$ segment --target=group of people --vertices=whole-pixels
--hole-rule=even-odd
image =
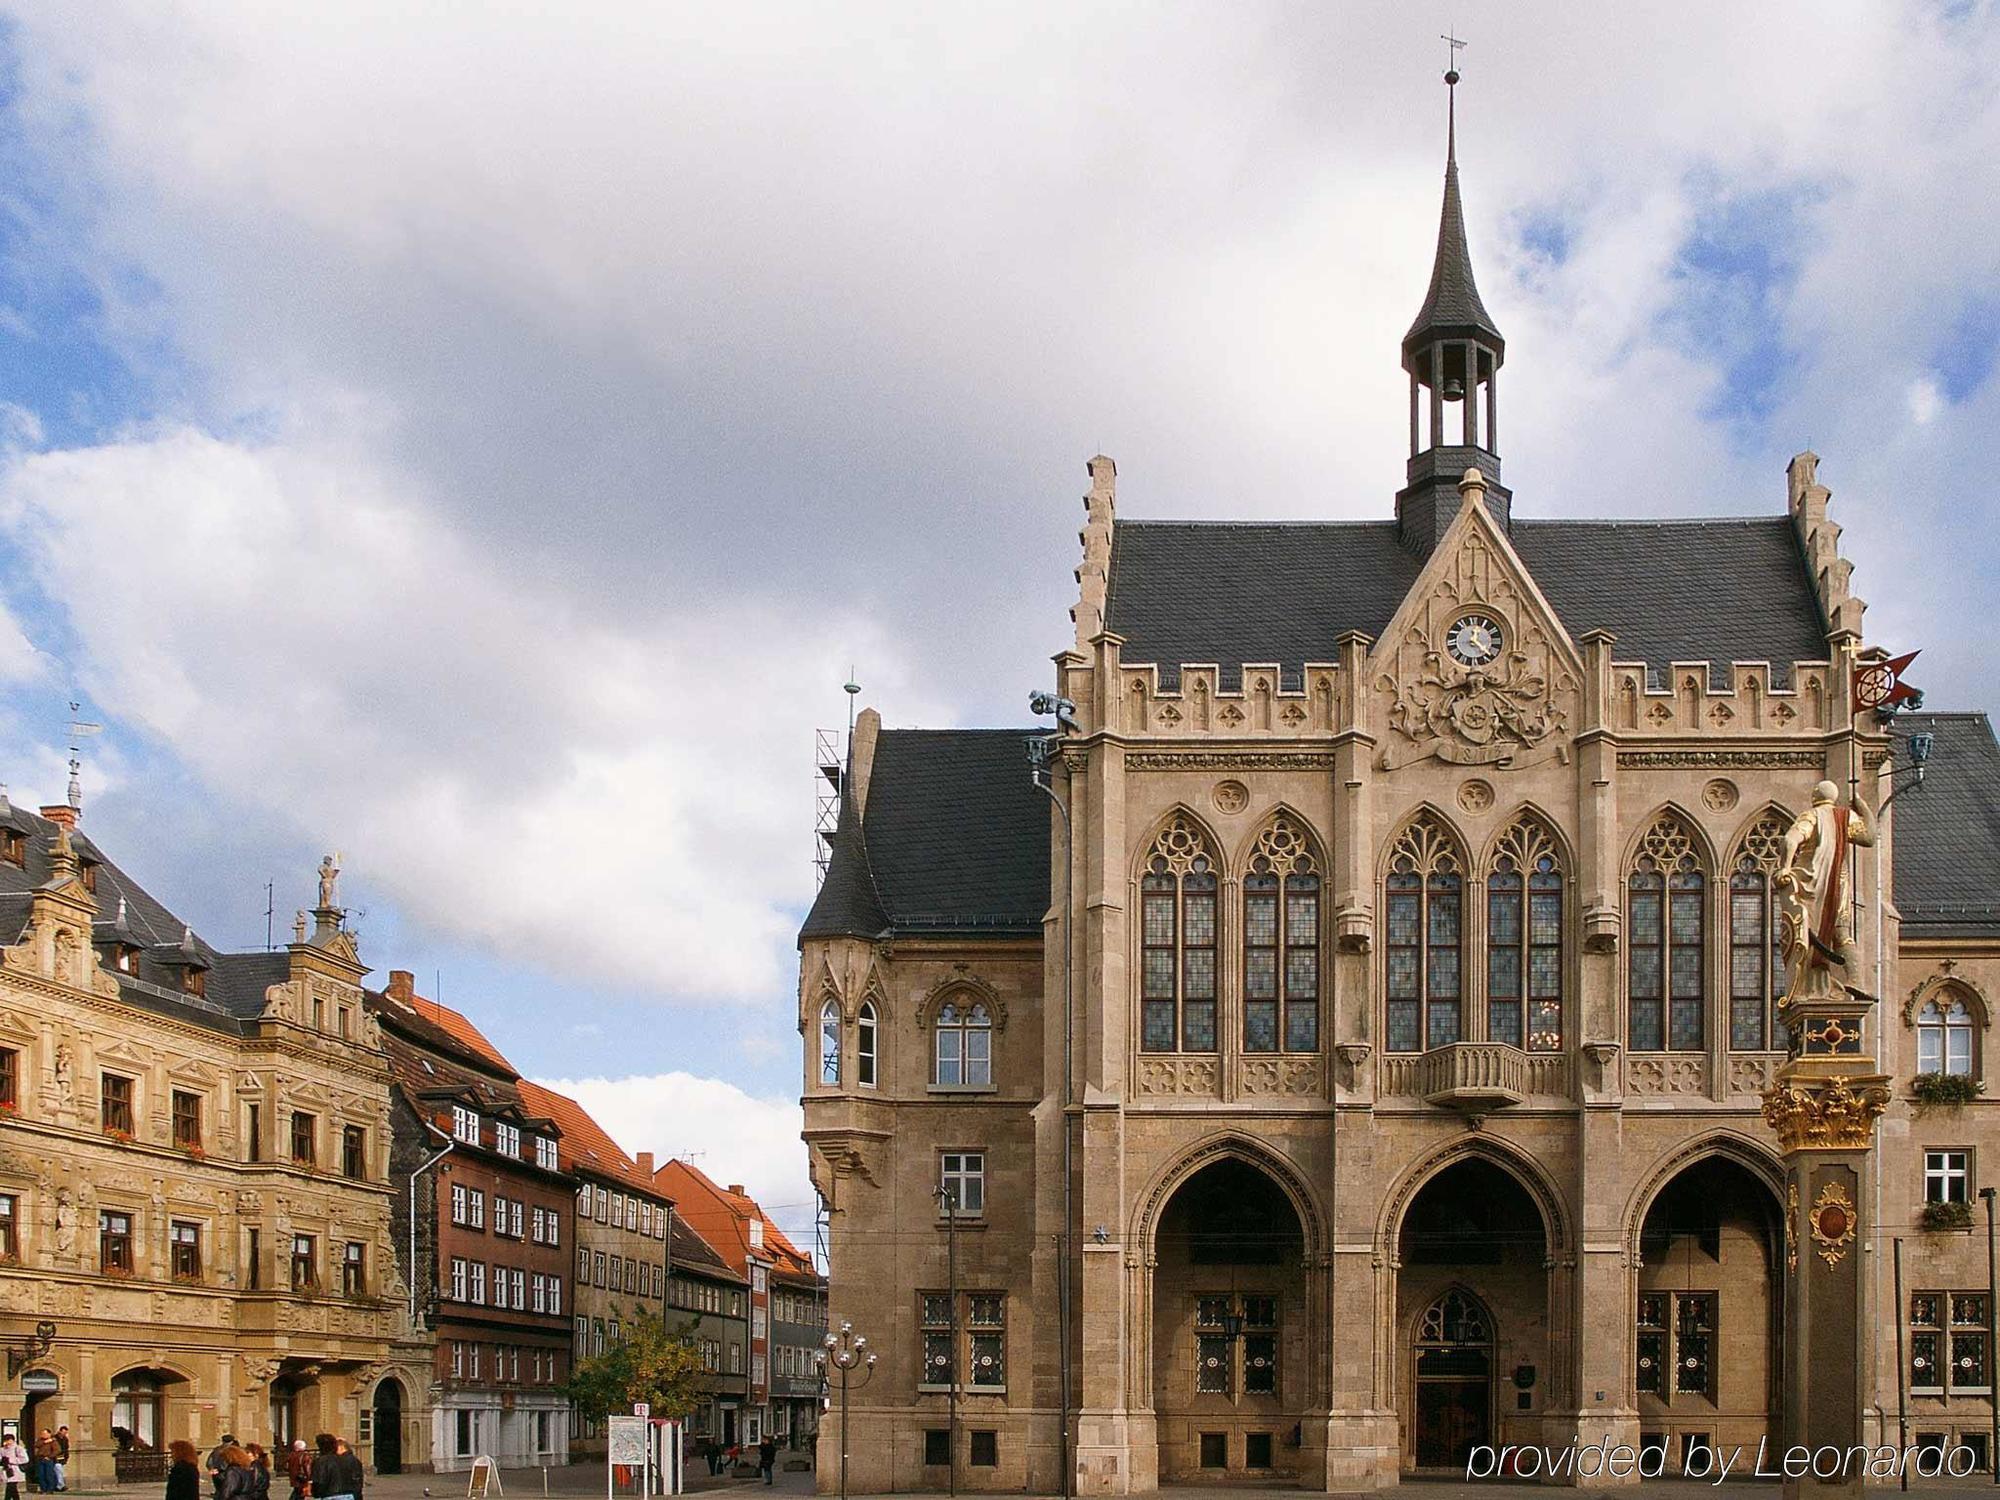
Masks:
[[[234,1435],[226,1434],[203,1461],[191,1441],[177,1440],[168,1445],[172,1460],[164,1500],[200,1500],[201,1469],[208,1471],[211,1500],[269,1500],[272,1477],[272,1457],[262,1446],[253,1442],[239,1445]],[[316,1451],[310,1451],[304,1439],[295,1439],[282,1458],[291,1500],[362,1500],[365,1475],[362,1462],[344,1439],[324,1432],[316,1437]]]
[[[743,1459],[745,1450],[740,1444],[724,1446],[711,1437],[704,1436],[698,1441],[697,1452],[706,1461],[710,1475],[718,1475]],[[775,1440],[767,1435],[754,1449],[759,1472],[767,1485],[772,1485],[778,1446]]]
[[[46,1494],[59,1493],[68,1489],[66,1471],[70,1456],[69,1428],[66,1424],[54,1430],[42,1428],[31,1452],[14,1431],[0,1445],[0,1478],[5,1480],[7,1500],[16,1500],[22,1484],[31,1481],[33,1489]]]

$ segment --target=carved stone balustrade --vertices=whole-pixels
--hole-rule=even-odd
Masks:
[[[1416,1089],[1429,1104],[1477,1112],[1521,1103],[1531,1092],[1529,1056],[1520,1049],[1504,1043],[1466,1042],[1435,1047],[1417,1058]]]

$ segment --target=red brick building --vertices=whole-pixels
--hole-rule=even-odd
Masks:
[[[560,1162],[560,1126],[524,1097],[520,1076],[475,1026],[457,1011],[415,994],[407,971],[393,971],[386,992],[371,996],[394,1079],[392,1174],[399,1188],[399,1252],[425,1303],[423,1311],[436,1342],[433,1460],[437,1470],[464,1469],[483,1454],[508,1467],[568,1462],[570,1409],[556,1389],[569,1372],[573,1187]]]

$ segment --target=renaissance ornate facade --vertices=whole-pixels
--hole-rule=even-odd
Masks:
[[[1138,522],[1118,517],[1112,461],[1091,460],[1073,643],[1055,659],[1064,726],[1038,743],[1048,787],[1031,782],[1023,731],[884,731],[871,711],[855,724],[828,876],[800,937],[807,1143],[830,1217],[832,1319],[867,1335],[880,1363],[852,1400],[851,1489],[969,1488],[1127,1493],[1192,1478],[1288,1478],[1315,1490],[1383,1488],[1415,1469],[1462,1467],[1473,1444],[1617,1441],[1679,1453],[1774,1432],[1785,1282],[1803,1255],[1864,1255],[1870,1435],[1957,1438],[1983,1449],[1991,1375],[1984,1247],[1965,1232],[1994,1107],[1978,1093],[2000,962],[2000,753],[1983,715],[1885,716],[1853,708],[1855,675],[1878,663],[1812,453],[1798,455],[1767,512],[1726,521],[1538,521],[1502,486],[1496,434],[1504,340],[1475,290],[1451,152],[1431,288],[1401,350],[1410,385],[1408,480],[1389,520],[1316,524]],[[1836,1244],[1787,1241],[1778,1143],[1759,1110],[1786,1052],[1774,877],[1785,831],[1825,777],[1873,809],[1874,845],[1855,851],[1853,985],[1877,997],[1869,1043],[1896,1083],[1856,1234]],[[830,1486],[842,1434],[829,1419],[818,1473]],[[1935,748],[1922,786],[1910,773],[1917,736]]]
[[[222,953],[201,940],[76,829],[76,808],[13,809],[0,794],[0,1340],[9,1350],[3,1409],[29,1433],[67,1423],[73,1441],[73,1486],[164,1478],[167,1441],[186,1436],[206,1448],[226,1432],[267,1443],[338,1430],[370,1458],[376,1413],[386,1404],[416,1445],[427,1398],[429,1349],[414,1337],[390,1239],[389,1077],[359,983],[364,971],[335,902],[329,862],[311,931],[302,913],[292,944],[276,952]]]

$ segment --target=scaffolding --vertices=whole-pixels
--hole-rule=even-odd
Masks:
[[[814,733],[815,757],[814,785],[815,789],[814,850],[815,888],[823,884],[829,865],[833,841],[839,820],[842,780],[844,772],[841,754],[842,731],[835,729],[816,729]]]

